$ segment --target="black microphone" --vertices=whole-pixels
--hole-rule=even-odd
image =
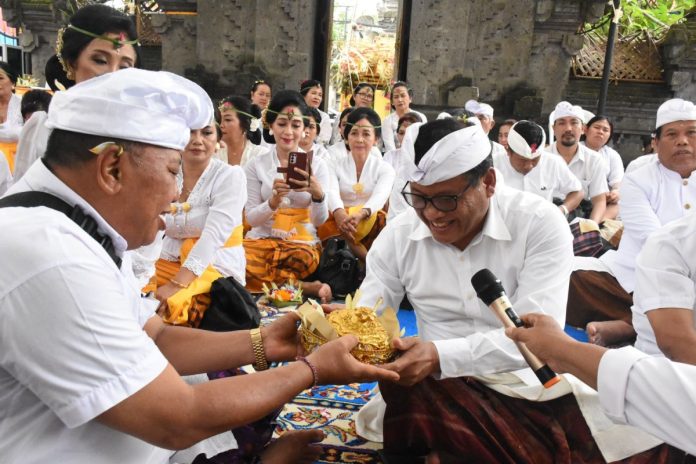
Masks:
[[[496,315],[501,321],[505,327],[523,327],[524,325],[522,321],[513,309],[511,304],[499,279],[488,269],[482,269],[472,276],[471,283],[478,296]],[[515,342],[520,352],[539,380],[545,388],[549,388],[560,381],[560,377],[552,370],[547,365],[542,363],[522,342]]]

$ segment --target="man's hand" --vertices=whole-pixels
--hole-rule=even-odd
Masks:
[[[306,357],[316,368],[319,382],[323,385],[332,384],[346,384],[356,382],[387,381],[395,382],[399,380],[398,373],[386,369],[382,366],[369,365],[358,361],[350,352],[358,343],[358,338],[352,335],[346,335],[326,343]]]
[[[609,204],[617,204],[619,201],[619,189],[615,189],[610,191],[606,194],[606,203]]]
[[[383,365],[384,368],[397,372],[400,376],[399,384],[408,386],[412,386],[432,374],[440,371],[439,355],[435,346],[432,342],[425,342],[417,337],[402,338],[394,339],[392,343],[393,347],[401,352],[399,356],[395,361]]]
[[[505,332],[507,336],[517,342],[522,342],[543,362],[549,365],[552,370],[559,373],[568,371],[563,367],[562,355],[572,350],[572,346],[578,343],[566,334],[552,317],[544,314],[535,313],[520,316],[526,327],[521,328],[508,328]]]
[[[290,313],[261,328],[261,333],[266,357],[269,362],[288,361],[294,360],[297,355],[301,353],[301,346],[297,328],[297,324],[300,319],[298,314],[294,313]]]

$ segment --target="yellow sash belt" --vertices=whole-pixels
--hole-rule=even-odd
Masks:
[[[15,172],[14,171],[14,165],[15,157],[17,146],[17,142],[0,142],[0,150],[4,153],[6,158],[8,162],[11,173]]]
[[[167,299],[168,310],[168,314],[163,318],[165,322],[175,325],[187,325],[189,321],[189,308],[191,307],[194,297],[201,294],[209,293],[213,282],[218,279],[224,277],[210,264],[202,274],[191,282],[187,287],[180,290]],[[223,247],[226,248],[242,245],[243,237],[243,226],[241,225],[235,228]],[[190,238],[183,241],[180,251],[180,261],[179,266],[183,265],[196,242],[199,238]]]
[[[274,222],[272,228],[272,236],[285,240],[308,241],[314,241],[315,237],[307,231],[303,224],[309,224],[310,214],[308,208],[279,208],[274,214]]]

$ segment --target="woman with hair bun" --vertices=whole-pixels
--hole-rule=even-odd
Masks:
[[[390,101],[393,112],[384,118],[382,125],[382,138],[386,152],[396,149],[400,144],[396,135],[398,123],[401,118],[408,113],[414,113],[418,115],[423,123],[427,122],[427,117],[422,113],[412,110],[410,107],[412,96],[412,91],[406,82],[398,81],[392,85],[390,93]]]
[[[238,165],[243,167],[251,160],[257,156],[268,151],[268,148],[259,146],[261,139],[261,109],[242,96],[231,96],[223,99],[218,107],[219,115],[219,126],[221,133],[221,139],[226,146],[225,159],[230,165]]]
[[[262,110],[266,109],[272,97],[272,88],[271,84],[266,81],[262,80],[256,80],[252,85],[250,92],[250,98],[252,103],[256,105]]]

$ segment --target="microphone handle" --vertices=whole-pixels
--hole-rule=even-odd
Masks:
[[[515,342],[520,352],[525,360],[532,369],[539,380],[545,388],[549,388],[559,381],[560,377],[551,369],[534,355],[523,342]],[[491,303],[490,307],[506,328],[509,327],[523,327],[524,325],[522,321],[514,310],[505,294],[503,294]]]

